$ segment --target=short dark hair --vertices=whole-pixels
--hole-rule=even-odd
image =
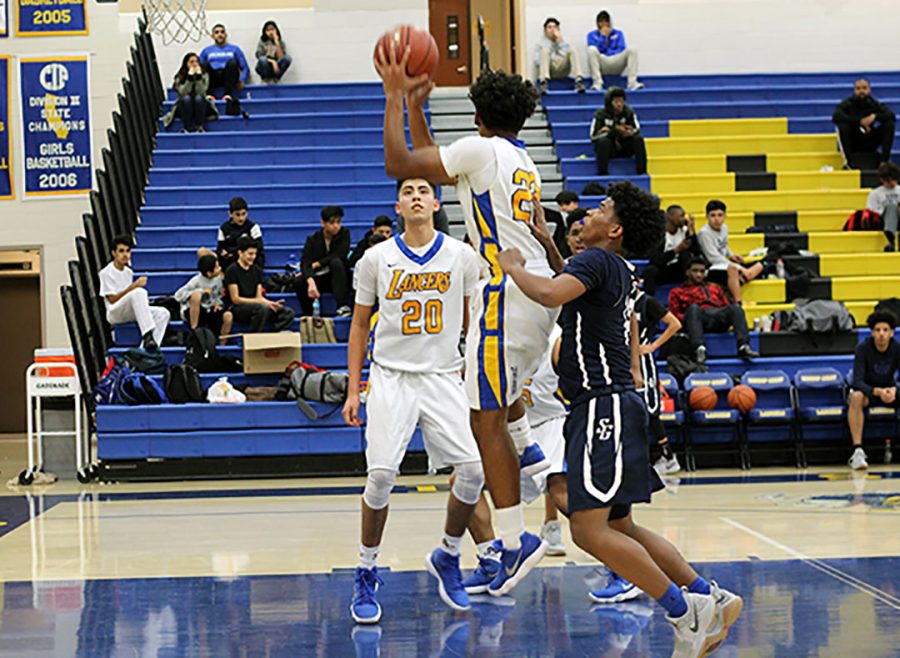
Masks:
[[[575,209],[568,214],[566,218],[567,230],[574,224],[584,219],[588,213],[588,209],[579,207]]]
[[[374,219],[373,225],[375,228],[387,226],[393,228],[393,222],[392,218],[386,215],[379,215]]]
[[[378,233],[373,233],[368,239],[367,248],[374,246],[389,239],[383,235]]]
[[[236,249],[238,253],[243,252],[251,248],[258,249],[258,243],[255,239],[248,235],[242,235],[238,240]]]
[[[595,23],[598,23],[602,21],[611,22],[611,16],[607,10],[602,10],[596,15]]]
[[[878,323],[886,323],[893,329],[895,329],[897,325],[897,318],[891,311],[885,310],[875,310],[867,318],[866,323],[870,330],[873,330]]]
[[[555,200],[558,204],[579,203],[579,195],[575,192],[571,190],[563,190],[556,195]]]
[[[220,23],[216,23],[211,29],[211,32],[216,30],[218,28],[222,28],[222,29],[227,31],[224,25]]]
[[[323,222],[329,222],[333,217],[343,218],[344,214],[344,210],[341,206],[333,205],[329,205],[322,208],[320,215]]]
[[[557,25],[558,27],[560,24],[559,20],[554,17],[548,17],[545,21],[543,25],[544,28],[546,29],[547,26],[552,23]]]
[[[705,211],[707,215],[711,212],[718,210],[725,212],[727,211],[726,204],[722,201],[718,199],[711,199],[706,205],[706,209]]]
[[[706,261],[703,257],[699,256],[694,256],[689,260],[685,269],[686,270],[690,269],[695,265],[702,265],[705,269],[708,267]]]
[[[469,95],[484,126],[489,129],[518,133],[536,109],[539,93],[531,82],[523,79],[522,76],[488,69],[482,72],[470,89]]]
[[[241,210],[247,210],[249,207],[247,201],[242,197],[238,196],[232,198],[229,202],[229,213],[235,212]]]
[[[887,161],[878,166],[877,173],[878,178],[882,181],[889,180],[900,181],[900,168],[894,162]]]
[[[217,262],[217,256],[210,254],[205,254],[198,259],[197,266],[198,272],[204,275],[215,270]]]
[[[130,235],[121,234],[114,237],[112,241],[112,251],[115,251],[119,245],[124,245],[130,249],[134,249],[134,242]]]
[[[624,88],[616,86],[612,86],[609,90],[606,95],[606,101],[611,103],[615,98],[621,98],[625,100],[627,96]]]
[[[414,179],[418,179],[425,180],[436,196],[437,192],[436,185],[431,181],[421,176],[407,176],[397,180],[396,191],[398,195],[403,185],[406,181]]]
[[[622,246],[627,253],[635,257],[643,257],[656,252],[664,241],[665,225],[664,217],[658,197],[638,187],[629,181],[617,181],[608,186],[607,193],[615,205],[615,213],[624,231]]]
[[[684,211],[683,207],[677,204],[672,204],[666,208],[666,212],[667,214],[671,212],[680,211],[684,212]]]

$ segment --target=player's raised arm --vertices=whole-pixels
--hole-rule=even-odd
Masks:
[[[428,98],[431,91],[434,87],[434,81],[429,79],[409,90],[405,96],[406,102],[409,131],[413,149],[420,149],[436,145],[426,118],[424,110],[424,104]]]
[[[539,304],[548,308],[556,308],[583,295],[587,290],[586,286],[577,278],[569,274],[562,274],[552,279],[528,272],[525,268],[526,261],[518,249],[512,248],[498,253],[498,261],[502,269],[511,277],[526,296]]]
[[[380,45],[375,56],[375,67],[382,79],[386,98],[384,121],[384,148],[385,170],[388,176],[399,179],[411,177],[421,177],[438,184],[454,183],[454,179],[447,174],[440,157],[438,147],[433,144],[411,150],[407,146],[404,125],[404,98],[406,94],[427,80],[426,74],[413,79],[407,74],[406,67],[410,54],[410,48],[406,50],[398,62],[394,48],[387,54]],[[421,138],[421,126],[412,128],[418,142]]]

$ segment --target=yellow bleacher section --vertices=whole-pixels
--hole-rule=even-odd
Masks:
[[[652,191],[660,196],[663,207],[676,203],[695,216],[698,230],[705,222],[705,204],[716,197],[727,203],[731,250],[744,255],[766,243],[764,234],[744,232],[754,224],[754,212],[796,212],[798,231],[808,233],[808,250],[820,257],[820,276],[831,278],[832,298],[845,302],[860,326],[879,300],[900,295],[900,264],[900,254],[883,253],[885,241],[881,232],[843,232],[841,227],[853,210],[864,208],[869,190],[861,188],[860,171],[843,170],[835,134],[789,134],[787,119],[670,120],[669,137],[646,139]],[[749,320],[794,306],[787,303],[784,280],[757,280],[743,287],[743,298]],[[728,171],[728,156],[755,156],[766,155],[766,172],[775,174],[775,189],[764,191],[736,191],[736,174]]]

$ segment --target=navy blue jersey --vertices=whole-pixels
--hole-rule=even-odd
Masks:
[[[634,381],[631,372],[630,325],[636,294],[636,280],[633,266],[618,255],[599,248],[590,248],[569,260],[562,273],[572,275],[584,284],[587,289],[583,295],[564,305],[560,319],[563,335],[559,364],[560,383],[564,396],[574,404],[599,395],[634,389]]]
[[[649,345],[658,332],[660,320],[668,313],[664,306],[654,297],[639,291],[635,304],[634,311],[637,318],[640,345]],[[660,398],[658,386],[658,374],[654,354],[647,354],[640,357],[641,372],[644,383],[643,395],[649,412],[652,416],[658,414],[660,410]]]

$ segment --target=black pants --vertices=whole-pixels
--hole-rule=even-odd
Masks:
[[[234,59],[228,61],[223,69],[214,69],[207,64],[206,71],[210,77],[210,90],[215,89],[222,88],[225,96],[232,96],[240,78],[240,67]]]
[[[881,151],[881,161],[890,161],[895,134],[895,121],[889,121],[872,127],[869,133],[862,133],[858,123],[841,122],[837,124],[841,146],[848,163],[851,167],[855,164],[852,160],[853,154],[858,153]]]
[[[608,175],[608,165],[611,157],[629,157],[634,156],[636,168],[638,175],[646,174],[647,168],[647,159],[645,143],[642,136],[638,135],[633,137],[621,138],[611,138],[605,135],[593,140],[593,147],[596,155],[598,175]]]
[[[274,332],[282,331],[290,328],[295,315],[292,309],[284,307],[277,311],[273,311],[266,305],[254,303],[234,304],[230,309],[233,314],[234,321],[249,324],[249,333],[258,333],[263,331],[267,321],[271,321]]]
[[[316,285],[320,293],[325,292],[330,292],[334,295],[338,308],[351,305],[351,288],[349,270],[347,264],[341,260],[333,260],[329,265],[327,273],[314,276]],[[306,278],[298,277],[295,283],[295,291],[301,307],[302,314],[308,316],[312,314],[313,306],[313,301],[308,294],[308,284]]]
[[[708,331],[717,332],[725,332],[732,327],[738,347],[749,344],[749,333],[745,314],[741,306],[734,304],[727,306],[713,309],[703,308],[696,304],[692,304],[684,314],[684,324],[693,349],[705,344],[704,332]]]
[[[693,256],[692,250],[686,249],[677,255],[677,260],[671,264],[664,262],[667,260],[664,254],[658,254],[651,259],[643,274],[643,283],[645,294],[654,295],[658,286],[675,283],[682,283],[685,279],[685,271]]]
[[[225,310],[213,311],[200,307],[198,326],[203,326],[209,328],[217,337],[221,335],[224,319]],[[182,315],[183,322],[190,324],[190,310],[185,310]]]

